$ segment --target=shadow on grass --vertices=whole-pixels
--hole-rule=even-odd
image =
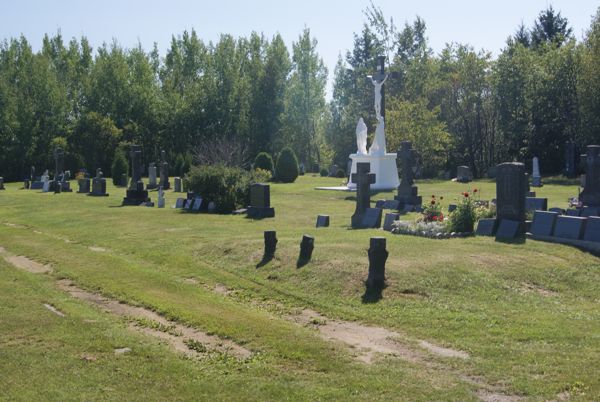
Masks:
[[[362,296],[362,303],[367,304],[371,304],[379,302],[383,298],[382,294],[383,290],[387,287],[387,284],[374,285],[370,286],[366,280],[365,283],[365,292]]]
[[[495,241],[500,243],[511,244],[525,244],[526,240],[526,238],[524,237],[517,237],[519,238],[511,239],[507,239],[495,238]]]
[[[274,255],[263,255],[262,259],[261,260],[256,266],[257,269],[262,267],[266,265],[274,259]]]

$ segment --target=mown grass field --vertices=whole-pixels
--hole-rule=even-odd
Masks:
[[[525,400],[600,400],[600,259],[572,247],[527,240],[526,244],[508,244],[481,237],[439,240],[396,235],[376,230],[349,230],[354,204],[353,193],[317,191],[313,187],[340,185],[340,180],[306,175],[293,184],[271,184],[271,198],[277,217],[256,221],[233,215],[189,214],[170,208],[179,195],[167,191],[167,208],[119,207],[125,190],[108,186],[109,197],[90,197],[74,193],[52,194],[18,189],[22,183],[9,183],[0,194],[0,245],[13,255],[23,255],[53,267],[52,274],[34,274],[17,269],[0,258],[0,400],[281,400],[478,400],[478,381]],[[131,330],[126,320],[109,314],[60,290],[55,283],[60,277],[72,280],[77,286],[133,305],[144,306],[170,319],[235,342],[254,352],[252,357],[241,361],[217,352],[200,359],[184,357],[159,340]],[[427,364],[384,355],[369,365],[355,359],[355,351],[341,343],[322,339],[314,327],[299,325],[288,317],[307,307],[331,319],[353,321],[398,331],[407,345],[418,350],[417,339],[469,353],[468,360],[430,355]],[[363,303],[368,262],[366,250],[371,236],[386,236],[389,255],[386,268],[388,286],[377,303]],[[434,194],[451,203],[461,192],[477,187],[482,199],[495,198],[495,183],[488,181],[464,184],[436,181],[417,182],[424,199]],[[575,182],[557,182],[537,190],[538,196],[549,197],[549,206],[566,207],[568,196],[578,195]],[[275,260],[257,269],[263,250],[263,230],[276,229],[279,241]],[[315,235],[315,248],[312,261],[300,269],[295,268],[302,234]],[[330,214],[331,227],[314,229],[317,214]],[[374,194],[371,201],[393,197],[392,191]],[[66,314],[61,318],[45,308],[46,302]],[[115,355],[114,348],[131,347],[131,353]],[[215,286],[228,289],[227,294],[215,291]]]

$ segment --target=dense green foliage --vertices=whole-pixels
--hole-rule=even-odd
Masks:
[[[273,160],[270,154],[266,152],[260,152],[255,159],[254,164],[254,168],[256,169],[260,169],[272,172],[274,171],[274,165]]]
[[[288,147],[284,147],[278,157],[276,167],[275,178],[279,181],[286,183],[290,183],[295,181],[299,174],[297,157],[292,149]]]
[[[121,149],[117,149],[114,156],[111,169],[112,173],[112,180],[114,185],[124,186],[128,184],[122,182],[122,175],[128,173],[128,162],[125,155]]]
[[[230,213],[236,209],[249,205],[250,185],[254,183],[267,181],[270,177],[270,173],[259,169],[248,171],[239,168],[220,165],[208,165],[210,166],[192,167],[185,177],[188,190],[193,192],[209,202],[211,201],[216,204],[216,211],[222,213]]]
[[[23,178],[34,164],[38,172],[53,166],[52,146],[59,143],[66,150],[65,168],[109,171],[116,148],[125,143],[139,143],[143,148],[144,164],[158,159],[161,148],[167,151],[176,175],[186,174],[193,156],[205,164],[207,144],[236,151],[227,164],[248,167],[261,150],[276,156],[286,145],[292,148],[304,166],[346,165],[348,155],[356,149],[354,131],[360,116],[374,133],[373,86],[364,78],[375,71],[378,55],[385,55],[387,70],[398,74],[386,82],[386,116],[388,151],[395,151],[402,140],[411,140],[421,157],[420,175],[431,177],[467,164],[478,177],[499,162],[516,160],[528,163],[534,155],[540,157],[542,173],[558,173],[564,165],[564,142],[572,139],[579,147],[600,142],[600,10],[580,41],[574,36],[567,20],[551,7],[542,11],[529,28],[521,24],[495,60],[489,53],[466,44],[450,43],[437,55],[428,47],[426,23],[420,18],[399,28],[373,5],[365,11],[366,23],[355,35],[353,48],[340,58],[333,75],[332,100],[325,102],[325,89],[328,71],[317,53],[317,41],[306,28],[289,49],[279,34],[269,39],[256,33],[238,38],[223,34],[216,42],[205,42],[193,31],[174,36],[163,58],[156,48],[148,51],[139,46],[127,50],[114,41],[94,49],[85,37],[65,42],[60,34],[44,37],[40,51],[34,52],[26,37],[8,38],[0,44],[0,172],[7,180]]]

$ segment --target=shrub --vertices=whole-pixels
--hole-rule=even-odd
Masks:
[[[111,174],[114,186],[118,186],[127,185],[127,183],[123,183],[121,182],[123,174],[127,174],[129,165],[126,157],[123,151],[118,148],[114,156],[111,168]]]
[[[184,158],[182,154],[178,154],[175,159],[175,162],[173,168],[173,172],[176,176],[180,176],[184,173],[182,168],[184,163]]]
[[[344,170],[342,169],[338,169],[336,173],[336,177],[341,178],[345,178],[346,175]]]
[[[458,204],[456,209],[450,214],[449,225],[449,230],[452,232],[473,232],[475,223],[477,219],[477,210],[476,204],[472,199],[472,194],[468,192],[464,192],[462,195],[462,199]],[[474,189],[473,194],[477,194],[477,189]]]
[[[213,201],[216,205],[216,211],[220,213],[229,213],[241,207],[248,205],[250,193],[250,186],[252,183],[265,181],[270,177],[270,173],[259,169],[251,171],[247,171],[236,167],[229,167],[221,165],[210,165],[198,167],[194,166],[186,175],[184,180],[188,191],[192,191],[196,194],[209,201]]]
[[[286,183],[291,183],[295,181],[298,176],[298,162],[295,154],[291,148],[285,146],[282,150],[278,158],[276,168],[276,178],[280,181]]]
[[[261,152],[257,154],[257,155],[254,162],[254,168],[256,169],[260,169],[265,170],[269,172],[273,172],[273,160],[270,154],[266,152]]]
[[[329,175],[329,173],[327,169],[323,168],[321,168],[320,172],[320,176],[323,177],[328,177]]]

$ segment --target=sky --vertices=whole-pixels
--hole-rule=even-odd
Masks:
[[[268,38],[280,32],[291,52],[291,45],[307,26],[318,41],[318,51],[329,70],[328,96],[330,95],[333,71],[339,55],[343,55],[353,46],[353,34],[360,32],[366,20],[363,12],[370,4],[370,0],[303,0],[299,1],[255,0],[238,1],[230,0],[101,0],[0,0],[0,40],[25,35],[35,50],[39,50],[44,33],[53,34],[60,30],[66,42],[73,37],[86,36],[94,48],[116,39],[125,47],[135,47],[139,41],[148,52],[156,41],[162,56],[167,51],[172,35],[179,35],[185,30],[195,29],[199,37],[206,41],[217,41],[221,32],[237,36],[247,36],[253,31],[262,33]],[[373,3],[382,9],[387,18],[392,18],[399,28],[419,15],[426,22],[429,46],[437,53],[449,42],[471,44],[476,50],[485,49],[495,55],[499,54],[508,36],[514,33],[520,23],[531,26],[540,12],[551,5],[568,20],[576,37],[581,40],[600,4],[598,1],[588,0],[478,0],[377,0]]]

